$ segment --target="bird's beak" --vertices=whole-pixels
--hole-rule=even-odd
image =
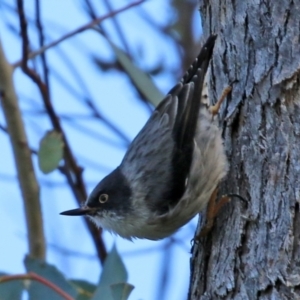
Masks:
[[[91,214],[93,211],[93,209],[87,206],[85,206],[80,208],[79,208],[65,211],[60,213],[62,215],[74,216],[87,215]]]

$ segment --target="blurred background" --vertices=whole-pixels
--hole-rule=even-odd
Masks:
[[[196,56],[200,46],[201,21],[196,0],[182,1],[170,1],[152,0],[139,3],[89,29],[70,37],[46,51],[44,56],[36,56],[29,64],[41,77],[48,87],[52,106],[60,122],[72,152],[78,165],[83,168],[83,181],[88,193],[106,175],[120,163],[129,144],[142,127],[161,98],[177,81]],[[32,157],[38,179],[47,249],[47,262],[55,265],[68,278],[78,278],[97,283],[101,269],[101,262],[92,237],[83,217],[69,217],[58,215],[62,211],[78,207],[74,190],[62,168],[45,175],[39,170],[37,157],[34,153],[38,150],[40,141],[47,131],[54,128],[44,104],[40,91],[35,83],[23,73],[18,64],[22,57],[22,38],[20,34],[20,24],[16,1],[11,0],[0,0],[0,38],[8,61],[16,66],[14,73],[14,82],[30,147],[33,151]],[[143,240],[127,241],[106,232],[102,235],[105,249],[109,251],[115,242],[130,275],[128,282],[136,286],[129,299],[167,299],[178,300],[186,298],[189,280],[189,264],[191,243],[197,223],[195,218],[171,238],[156,242]],[[23,205],[11,146],[2,109],[0,110],[0,271],[13,274],[26,272],[22,261],[28,252],[27,232]],[[97,17],[106,15],[133,2],[112,0],[87,0],[41,1],[24,1],[24,11],[28,24],[28,34],[31,52],[62,37]]]

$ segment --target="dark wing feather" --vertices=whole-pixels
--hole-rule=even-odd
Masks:
[[[194,137],[197,126],[202,88],[204,79],[212,53],[216,36],[211,36],[203,47],[198,57],[177,85],[173,87],[163,101],[159,104],[146,124],[131,144],[120,166],[122,171],[128,180],[136,194],[135,197],[144,197],[150,208],[158,212],[163,213],[167,211],[171,205],[175,205],[184,193],[186,179],[189,173],[192,160],[194,141]]]
[[[200,106],[200,102],[204,79],[209,64],[213,49],[216,37],[215,35],[211,35],[208,39],[197,58],[185,74],[182,79],[183,87],[178,93],[179,103],[179,107],[174,129],[175,141],[179,148],[185,147],[187,144],[192,143],[196,128],[199,112]],[[194,82],[194,89],[191,91],[188,87],[187,89],[188,84]]]
[[[212,54],[216,36],[210,36],[197,58],[183,77],[181,81],[183,85],[182,89],[178,90],[177,88],[171,90],[170,93],[177,93],[178,101],[178,110],[173,130],[173,136],[175,144],[172,162],[173,174],[169,189],[165,191],[164,199],[167,199],[170,206],[175,205],[182,196],[185,190],[185,185],[191,165],[194,146],[194,138],[197,126],[199,113],[201,102],[201,97],[204,79]]]

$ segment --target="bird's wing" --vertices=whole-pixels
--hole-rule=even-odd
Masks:
[[[133,198],[137,199],[141,197],[145,199],[149,205],[150,209],[163,213],[167,211],[170,206],[175,205],[184,193],[186,181],[188,176],[192,160],[194,145],[194,138],[197,126],[200,107],[200,101],[203,83],[204,79],[212,54],[216,36],[210,36],[201,51],[197,58],[178,84],[170,91],[162,102],[157,107],[148,121],[136,137],[130,146],[120,166],[122,171],[128,180],[131,187],[135,194]]]

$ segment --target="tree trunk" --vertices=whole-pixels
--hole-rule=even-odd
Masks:
[[[220,187],[222,193],[238,193],[249,201],[247,205],[235,198],[221,210],[209,235],[193,246],[193,254],[191,262],[191,278],[189,299],[300,299],[300,215],[299,211],[300,193],[300,62],[300,1],[242,0],[233,1],[202,0],[200,9],[202,16],[204,33],[207,37],[212,31],[218,35],[211,71],[211,90],[216,91],[213,95],[214,100],[228,84],[232,83],[233,90],[222,110],[224,141],[230,165],[230,169],[227,177]]]

